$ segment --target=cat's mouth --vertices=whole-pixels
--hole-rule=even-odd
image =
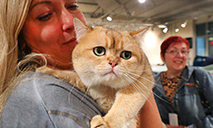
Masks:
[[[113,75],[117,76],[117,75],[112,69],[111,71],[104,74],[104,76],[109,75]]]

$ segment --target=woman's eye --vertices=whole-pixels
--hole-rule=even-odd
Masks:
[[[105,51],[106,51],[104,47],[96,47],[94,48],[93,49],[93,53],[98,56],[102,56],[105,55]]]
[[[176,53],[176,51],[175,50],[171,50],[170,53]]]
[[[42,15],[37,18],[39,21],[45,21],[49,20],[52,14],[51,13],[47,13],[49,14]]]
[[[122,53],[121,51],[120,57],[127,60],[131,58],[132,57],[132,53],[129,51],[123,51]]]
[[[68,6],[68,9],[72,11],[73,11],[77,10],[78,6],[79,5],[72,5]]]

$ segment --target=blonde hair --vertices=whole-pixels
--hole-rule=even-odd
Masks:
[[[32,0],[0,0],[0,51],[0,79],[1,77],[0,84],[0,95],[1,93],[0,100],[0,113],[1,111],[5,101],[8,94],[5,94],[6,93],[10,93],[15,84],[10,83],[16,76],[17,78],[15,69],[16,70],[18,58],[18,36],[22,28],[28,13]],[[5,91],[5,90],[9,90],[10,91]],[[3,93],[3,91],[4,92],[4,96]]]

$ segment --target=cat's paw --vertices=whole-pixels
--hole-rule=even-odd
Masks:
[[[97,116],[93,117],[90,123],[90,128],[110,128],[104,120],[104,118],[99,115],[95,115]]]

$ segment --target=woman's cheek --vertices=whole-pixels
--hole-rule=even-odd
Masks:
[[[54,44],[54,45],[56,44],[51,41],[55,41],[55,42],[59,40],[60,33],[57,29],[53,28],[45,28],[47,29],[43,29],[41,32],[41,39],[44,43],[49,45],[50,44]]]

